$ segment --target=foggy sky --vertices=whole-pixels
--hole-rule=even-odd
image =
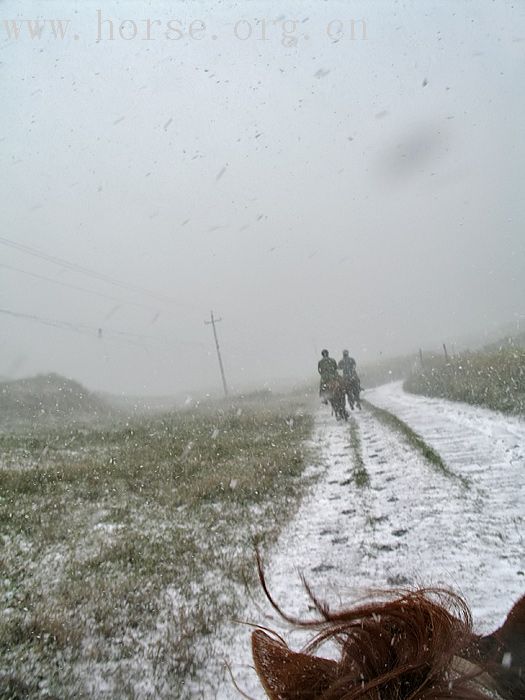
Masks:
[[[0,292],[1,312],[0,376],[12,378],[55,370],[94,388],[135,395],[221,389],[211,327],[204,324],[212,310],[222,320],[217,326],[227,377],[232,389],[315,377],[320,351],[326,346],[337,359],[345,347],[361,364],[383,356],[457,342],[465,335],[525,317],[524,93],[525,5],[515,2],[318,2],[207,2],[5,2],[0,3],[1,145],[5,164],[1,203]],[[18,39],[8,38],[3,19],[70,19],[67,37],[59,41],[46,26],[40,39],[31,39],[23,25]],[[165,38],[169,20],[180,20],[186,33],[181,40]],[[139,29],[135,38],[121,39],[118,26],[127,18]],[[111,279],[114,284],[63,265],[62,259]],[[29,253],[28,249],[56,258],[55,262]],[[144,37],[148,18],[152,37]]]

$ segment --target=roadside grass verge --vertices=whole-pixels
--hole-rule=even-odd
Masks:
[[[31,434],[0,435],[0,567],[3,573],[0,579],[0,698],[187,698],[205,695],[203,670],[216,653],[214,632],[224,623],[241,616],[246,583],[255,581],[254,539],[268,546],[293,514],[309,482],[301,473],[313,457],[305,443],[314,423],[306,400],[277,398],[260,405],[224,405],[171,413],[99,429],[44,429]]]
[[[432,397],[449,399],[487,407],[507,413],[525,415],[525,348],[513,346],[490,352],[465,353],[448,359],[434,358],[429,366],[412,373],[404,383],[404,387],[407,391]]]
[[[354,467],[352,476],[356,486],[363,488],[369,486],[370,482],[369,475],[365,467],[362,454],[361,441],[359,431],[359,426],[354,417],[350,416],[349,420],[350,434],[350,446],[352,451]]]
[[[422,455],[434,468],[445,476],[459,480],[465,488],[469,488],[469,482],[467,478],[459,475],[449,469],[439,454],[417,433],[406,423],[396,415],[385,409],[376,406],[366,399],[361,401],[366,407],[377,419],[390,428],[403,435],[409,444],[422,454]]]

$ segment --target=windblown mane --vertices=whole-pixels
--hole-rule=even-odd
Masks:
[[[496,636],[480,637],[473,633],[471,613],[465,601],[455,593],[442,589],[397,590],[383,593],[379,599],[333,613],[307,589],[319,615],[318,619],[306,621],[296,619],[285,614],[271,597],[259,564],[262,585],[271,603],[281,616],[298,627],[316,630],[315,636],[301,652],[292,652],[280,637],[259,629],[252,634],[253,655],[256,669],[268,695],[273,700],[353,700],[359,698],[369,700],[437,700],[453,698],[457,700],[524,699],[525,682],[520,667],[509,677],[501,672],[501,649],[492,655],[483,653],[484,640],[492,639],[496,650]],[[316,656],[315,652],[328,641],[339,648],[339,661]]]

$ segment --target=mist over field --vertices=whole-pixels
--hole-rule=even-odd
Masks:
[[[469,2],[209,2],[5,2],[0,3],[0,141],[4,157],[0,243],[0,378],[9,379],[56,371],[100,391],[147,395],[222,390],[210,318],[213,309],[228,383],[234,389],[314,379],[321,349],[326,346],[337,359],[346,347],[361,365],[386,356],[465,343],[467,337],[490,338],[503,326],[519,329],[525,318],[524,162],[525,158],[523,73],[525,40],[525,6],[519,3]]]

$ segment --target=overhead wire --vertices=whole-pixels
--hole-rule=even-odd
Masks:
[[[129,284],[56,256],[48,254],[31,247],[0,236],[0,244],[7,246],[64,268],[122,288],[143,294],[166,303],[180,303],[176,300],[136,285]],[[122,304],[128,304],[156,312],[150,325],[157,320],[160,314],[158,310],[140,303],[123,299],[60,280],[53,279],[44,275],[27,271],[11,265],[0,263],[0,267],[6,269],[69,288],[89,293]],[[6,309],[0,309],[0,313],[37,322],[45,325],[92,335],[97,334],[98,338],[103,330],[106,338],[108,333],[107,329],[95,328],[80,324],[75,325],[70,322],[44,318],[34,314],[26,314]],[[114,336],[121,337],[123,342],[147,349],[164,349],[162,345],[148,346],[134,341],[124,339],[154,340],[154,336],[122,331],[109,331],[110,339],[117,342],[118,338],[110,338]],[[179,340],[178,344],[203,347],[203,343]],[[105,320],[115,312],[117,307],[110,311]]]
[[[9,309],[0,308],[0,313],[6,315],[40,323],[40,324],[74,332],[93,337],[100,337],[99,332],[101,329],[88,326],[84,324],[74,324],[67,321],[46,318],[33,314],[28,314],[21,312],[14,311]],[[146,348],[147,346],[130,340],[122,339],[121,342],[137,346],[138,347]],[[119,339],[111,338],[111,331],[108,339],[119,343]]]
[[[103,338],[115,342],[119,342],[149,350],[169,350],[166,339],[166,347],[162,344],[158,345],[154,345],[138,342],[132,338],[140,340],[155,340],[153,336],[148,336],[129,332],[103,329],[99,327],[90,326],[85,324],[74,324],[70,322],[56,319],[45,318],[34,314],[29,314],[8,309],[0,308],[0,313],[9,316],[37,322],[43,325],[75,332],[92,337]],[[204,343],[178,340],[180,341],[168,341],[184,345],[204,347]]]
[[[138,302],[130,301],[80,286],[49,277],[36,273],[27,271],[17,267],[3,263],[0,263],[0,268],[1,268],[20,273],[31,277],[49,282],[64,287],[81,291],[92,294],[105,299],[118,302],[121,304],[125,304],[140,307],[152,311],[158,311],[151,306],[146,306]]]
[[[146,295],[157,300],[172,304],[181,304],[178,300],[158,293],[143,287],[122,281],[105,274],[77,264],[57,256],[51,255],[30,246],[13,241],[4,237],[0,236],[0,244],[20,251],[72,271],[80,273],[111,285],[126,289]]]

